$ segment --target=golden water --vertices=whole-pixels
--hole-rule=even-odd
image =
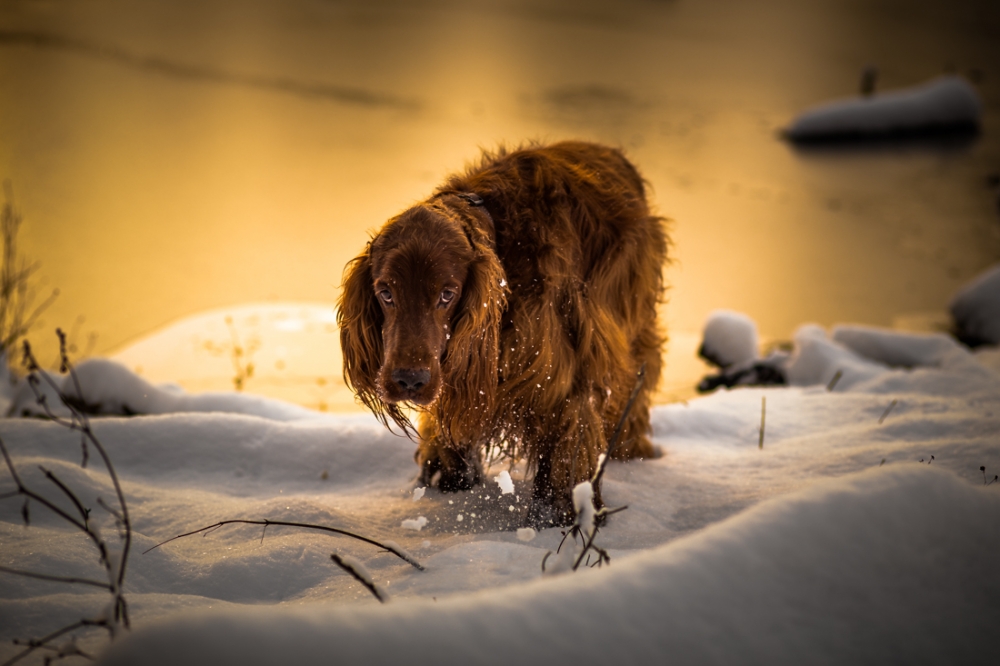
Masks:
[[[499,142],[585,138],[623,146],[650,181],[657,210],[673,219],[674,263],[666,272],[673,289],[664,315],[673,331],[697,331],[709,311],[723,307],[747,311],[770,337],[787,337],[798,323],[852,321],[888,325],[901,316],[942,311],[954,289],[1000,256],[996,193],[986,179],[1000,168],[1000,70],[999,21],[994,2],[858,2],[773,0],[460,2],[189,0],[142,4],[113,0],[72,3],[14,0],[0,4],[0,177],[10,179],[23,217],[22,249],[41,262],[42,289],[58,287],[62,293],[32,337],[51,354],[48,330],[84,319],[76,335],[96,334],[96,353],[106,353],[172,320],[208,308],[261,300],[335,301],[342,268],[384,220],[427,194],[443,176]],[[862,67],[877,64],[882,89],[914,84],[950,68],[976,76],[985,103],[984,134],[976,141],[947,145],[893,145],[868,150],[798,151],[777,138],[776,131],[800,110],[828,98],[854,94]]]

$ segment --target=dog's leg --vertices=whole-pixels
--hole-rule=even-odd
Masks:
[[[417,461],[421,468],[420,482],[427,486],[436,485],[442,492],[453,492],[470,489],[481,483],[483,471],[477,447],[470,445],[456,445],[447,441],[442,435],[436,419],[427,413],[421,417],[419,432],[420,440],[416,454]]]
[[[612,455],[613,459],[621,460],[640,459],[652,459],[661,455],[650,441],[650,412],[653,396],[660,378],[662,366],[662,338],[656,323],[654,301],[648,296],[651,302],[641,310],[645,315],[644,320],[637,326],[638,332],[630,345],[630,355],[635,368],[645,367],[643,385],[629,413],[619,441]],[[632,387],[623,383],[618,391],[612,393],[612,399],[605,411],[605,433],[608,438],[612,437],[614,429],[624,410]]]
[[[660,456],[649,438],[650,427],[649,419],[651,391],[643,389],[632,406],[621,433],[620,438],[610,458],[617,460],[652,459]],[[605,435],[610,438],[625,406],[626,401],[617,401],[613,409],[608,411],[605,423]]]
[[[575,519],[572,497],[573,488],[581,482],[590,480],[595,472],[599,455],[605,451],[607,444],[601,417],[595,407],[596,399],[587,393],[570,395],[557,411],[550,411],[547,418],[537,418],[532,428],[533,435],[528,454],[534,457],[535,472],[532,499],[527,518],[528,525],[538,528],[568,525]],[[597,507],[603,506],[599,489],[595,489],[594,501]]]

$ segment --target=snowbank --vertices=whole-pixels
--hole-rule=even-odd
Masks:
[[[518,664],[705,663],[973,663],[986,661],[1000,616],[996,553],[1000,546],[1000,494],[965,484],[948,472],[908,464],[857,474],[766,503],[700,533],[631,558],[605,570],[541,581],[511,589],[444,600],[403,602],[377,608],[247,609],[226,613],[196,613],[154,626],[115,645],[100,663],[107,665],[203,664],[366,663]]]
[[[488,469],[486,484],[464,493],[416,492],[413,442],[385,431],[370,415],[325,415],[226,393],[221,410],[93,419],[94,428],[116,465],[134,520],[134,548],[124,586],[135,629],[104,656],[105,663],[241,663],[249,666],[314,660],[397,664],[401,660],[481,663],[562,661],[644,663],[673,657],[684,662],[973,662],[995,649],[990,631],[1000,620],[995,562],[1000,542],[1000,483],[982,487],[1000,468],[1000,355],[994,350],[969,351],[944,336],[903,334],[853,325],[824,330],[810,325],[799,330],[789,364],[792,387],[720,390],[706,397],[652,409],[653,439],[666,455],[653,461],[609,464],[602,493],[609,506],[629,506],[600,531],[597,542],[613,556],[610,567],[541,579],[541,561],[562,537],[556,528],[519,536],[529,490],[520,467]],[[98,461],[81,470],[79,435],[40,419],[0,419],[0,434],[26,484],[56,501],[66,501],[39,468],[51,470],[91,507],[112,492]],[[91,545],[37,505],[25,529],[19,499],[0,500],[0,565],[59,575],[100,577]],[[0,573],[0,662],[15,654],[9,639],[41,636],[70,621],[97,614],[107,601],[103,593]],[[80,366],[85,400],[133,410],[138,393],[154,407],[184,409],[204,398],[149,384],[118,365],[97,362]],[[229,527],[141,552],[178,534],[233,518],[313,522],[396,542],[427,566],[422,572],[365,543],[287,528]],[[393,601],[383,607],[329,559],[332,552],[359,561]],[[82,635],[78,644],[97,654],[106,640],[96,633]],[[115,534],[113,519],[94,508],[104,534]],[[13,490],[11,477],[0,473],[0,496]],[[766,399],[766,425],[761,442],[762,405]]]
[[[944,76],[911,88],[828,103],[807,111],[794,120],[785,131],[785,136],[793,141],[805,141],[841,137],[859,137],[955,129],[977,129],[980,121],[981,104],[978,94],[968,82],[957,76]]]
[[[973,346],[984,345],[1000,345],[1000,264],[984,272],[957,292],[948,306],[955,324],[956,332],[963,341]]]
[[[151,415],[184,412],[221,412],[245,414],[281,421],[304,420],[323,418],[322,414],[296,405],[255,395],[230,392],[209,392],[190,394],[174,384],[155,386],[116,361],[100,358],[83,360],[75,369],[77,378],[49,374],[52,382],[42,382],[38,388],[45,396],[50,410],[62,416],[68,416],[69,410],[59,401],[57,389],[72,398],[77,398],[86,404],[88,412],[107,415]],[[46,411],[38,402],[35,392],[27,382],[20,382],[9,400],[8,413],[17,416],[44,416]]]

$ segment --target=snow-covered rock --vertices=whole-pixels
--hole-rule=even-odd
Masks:
[[[989,344],[1000,345],[1000,263],[984,272],[957,292],[951,301],[949,308],[955,324],[956,331],[961,339],[971,345]]]
[[[728,310],[715,310],[707,318],[703,333],[703,340],[698,354],[713,364],[722,368],[749,362],[757,358],[759,342],[756,323],[748,316],[742,313]]]
[[[870,136],[931,130],[977,128],[980,122],[982,104],[976,91],[965,79],[951,74],[911,88],[827,103],[805,112],[793,121],[785,131],[785,136],[794,141],[803,141],[835,137]]]

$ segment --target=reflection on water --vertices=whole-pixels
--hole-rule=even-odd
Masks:
[[[623,146],[650,181],[659,212],[673,219],[674,258],[667,318],[673,331],[697,331],[709,310],[724,307],[746,311],[758,321],[765,336],[786,338],[800,321],[857,321],[884,325],[914,313],[939,311],[957,286],[1000,256],[1000,224],[987,176],[1000,170],[1000,70],[1000,20],[995,2],[819,2],[712,0],[696,2],[526,0],[397,2],[296,0],[197,0],[136,4],[120,0],[73,3],[15,0],[0,5],[0,177],[11,178],[26,221],[21,246],[43,264],[41,273],[63,293],[46,317],[47,324],[68,326],[83,314],[85,331],[98,333],[97,352],[106,352],[173,319],[209,308],[263,300],[334,301],[343,265],[382,221],[428,193],[444,174],[475,158],[479,146],[579,137]],[[780,127],[805,106],[855,92],[862,67],[878,64],[882,89],[914,84],[948,69],[980,71],[985,113],[983,134],[958,145],[922,144],[796,149],[775,138]]]

